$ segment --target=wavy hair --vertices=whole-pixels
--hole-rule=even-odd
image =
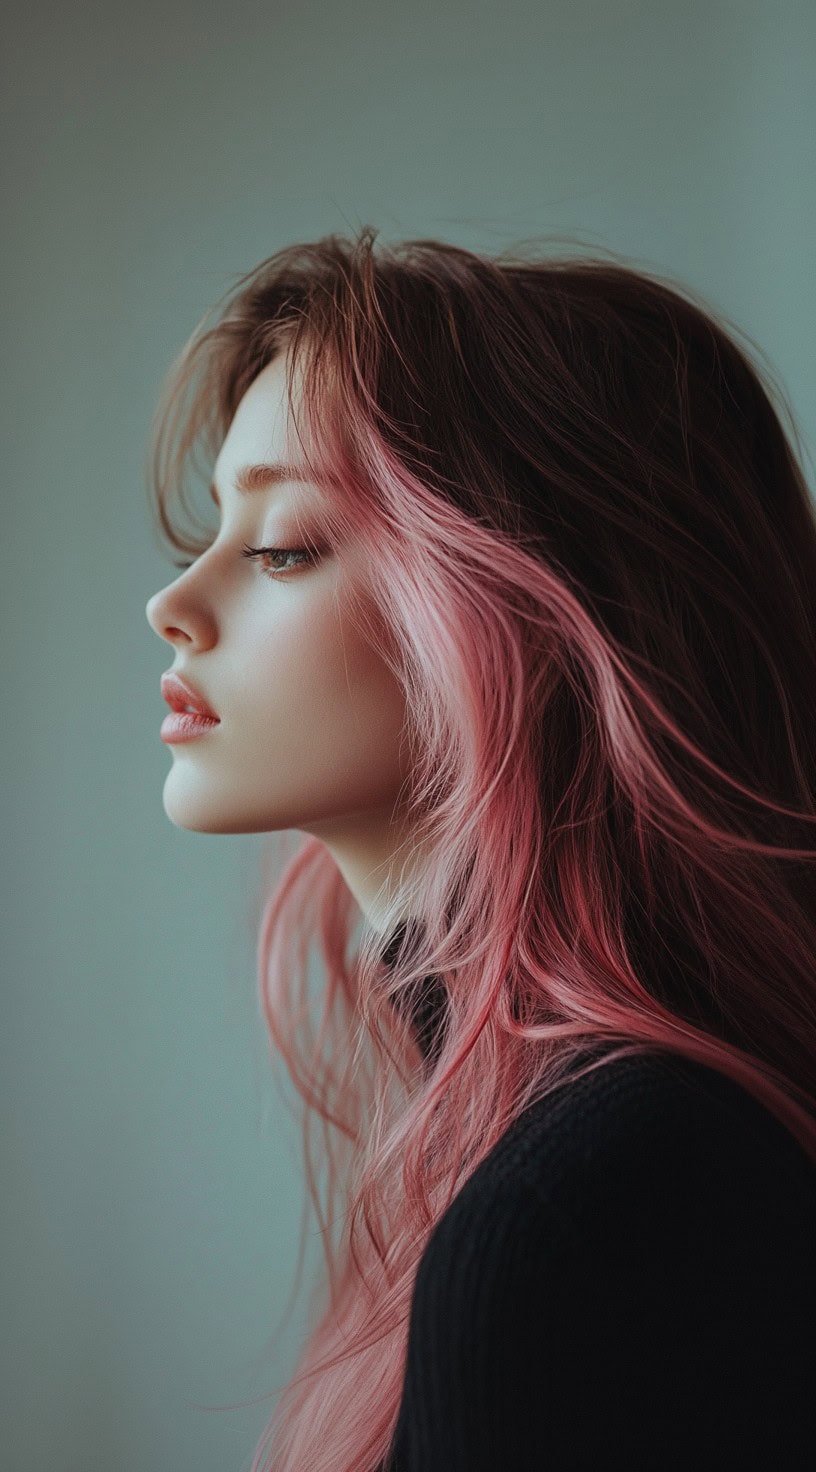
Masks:
[[[198,554],[207,540],[170,520],[172,496],[191,514],[184,472],[203,447],[214,458],[248,384],[278,353],[286,356],[290,411],[295,365],[302,369],[303,417],[296,430],[311,474],[331,491],[332,533],[362,549],[370,595],[389,635],[382,650],[405,690],[411,774],[398,801],[432,859],[383,900],[387,934],[410,917],[410,940],[386,966],[379,933],[352,934],[360,913],[323,842],[309,835],[261,892],[257,949],[259,997],[273,1057],[281,1056],[301,1101],[306,1177],[326,1256],[305,1343],[255,1454],[251,1472],[365,1472],[385,1465],[398,1415],[414,1274],[429,1233],[475,1168],[524,1109],[562,1084],[586,1045],[614,1045],[592,1068],[646,1049],[686,1056],[729,1075],[777,1116],[816,1164],[816,944],[813,828],[816,787],[816,522],[794,417],[755,343],[693,292],[606,252],[553,254],[542,241],[487,256],[431,238],[385,245],[369,225],[352,238],[334,234],[279,250],[241,278],[199,325],[170,370],[155,417],[149,476],[155,526],[174,548]],[[441,1028],[428,1051],[411,1024],[431,979],[442,987]],[[306,979],[313,940],[325,975],[314,1020]],[[317,1161],[309,1141],[312,1122],[323,1128]],[[323,1211],[317,1168],[328,1167]]]

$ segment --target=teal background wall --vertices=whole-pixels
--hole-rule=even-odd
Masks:
[[[681,278],[738,322],[763,346],[787,390],[811,455],[816,417],[816,299],[814,295],[816,9],[806,0],[505,0],[502,5],[451,0],[292,0],[276,4],[8,4],[4,20],[2,177],[3,333],[2,741],[3,928],[0,1243],[2,1265],[1,1464],[11,1472],[217,1472],[245,1469],[273,1402],[213,1411],[263,1394],[292,1368],[303,1323],[299,1306],[271,1344],[295,1279],[302,1187],[298,1131],[274,1085],[256,1001],[251,916],[262,837],[196,835],[173,827],[160,799],[171,756],[157,734],[165,710],[157,682],[172,653],[146,625],[144,603],[173,573],[151,537],[143,477],[146,438],[160,379],[195,322],[236,276],[285,243],[371,222],[388,238],[431,234],[487,250],[546,231],[569,233]],[[305,1278],[320,1259],[311,1234]]]

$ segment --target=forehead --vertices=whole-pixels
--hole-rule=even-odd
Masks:
[[[318,488],[304,463],[296,427],[299,399],[297,375],[293,387],[294,414],[288,403],[285,359],[280,355],[261,370],[245,392],[235,412],[214,466],[210,496],[220,507],[225,496],[234,491],[242,498],[257,494],[267,494],[279,488],[311,489],[317,495]]]
[[[284,359],[276,358],[262,369],[245,391],[235,411],[219,455],[234,465],[240,459],[296,461],[297,436],[287,397]],[[293,384],[294,407],[296,412],[300,406],[297,385]]]

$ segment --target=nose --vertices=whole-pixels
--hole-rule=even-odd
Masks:
[[[183,630],[169,622],[164,597],[165,590],[161,590],[150,597],[146,605],[145,612],[148,624],[159,637],[173,643],[186,636]]]
[[[159,638],[163,639],[174,647],[194,643],[202,649],[211,646],[217,636],[215,621],[208,606],[199,599],[183,596],[176,580],[151,596],[146,603],[145,613],[148,624]]]
[[[158,610],[162,597],[162,592],[157,592],[148,599],[145,610],[145,614],[149,625],[157,634],[163,637],[163,627],[161,622],[158,617]]]

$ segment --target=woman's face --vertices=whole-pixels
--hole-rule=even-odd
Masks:
[[[221,721],[193,741],[168,746],[171,763],[164,789],[164,808],[175,825],[194,830],[227,833],[301,828],[327,840],[361,900],[360,872],[386,858],[395,843],[392,810],[407,772],[401,742],[404,712],[402,689],[378,652],[377,623],[372,606],[373,632],[365,639],[347,615],[353,589],[365,596],[365,569],[353,546],[345,545],[340,556],[327,542],[324,493],[315,484],[286,482],[245,493],[235,487],[239,469],[267,461],[298,465],[298,439],[289,421],[283,358],[276,358],[254,380],[239,405],[213,468],[222,517],[216,541],[185,571],[147,602],[148,624],[173,648],[172,670],[192,683]],[[242,555],[243,544],[300,550],[297,555],[252,558]],[[311,543],[320,551],[304,557]],[[295,413],[300,402],[295,378]]]

